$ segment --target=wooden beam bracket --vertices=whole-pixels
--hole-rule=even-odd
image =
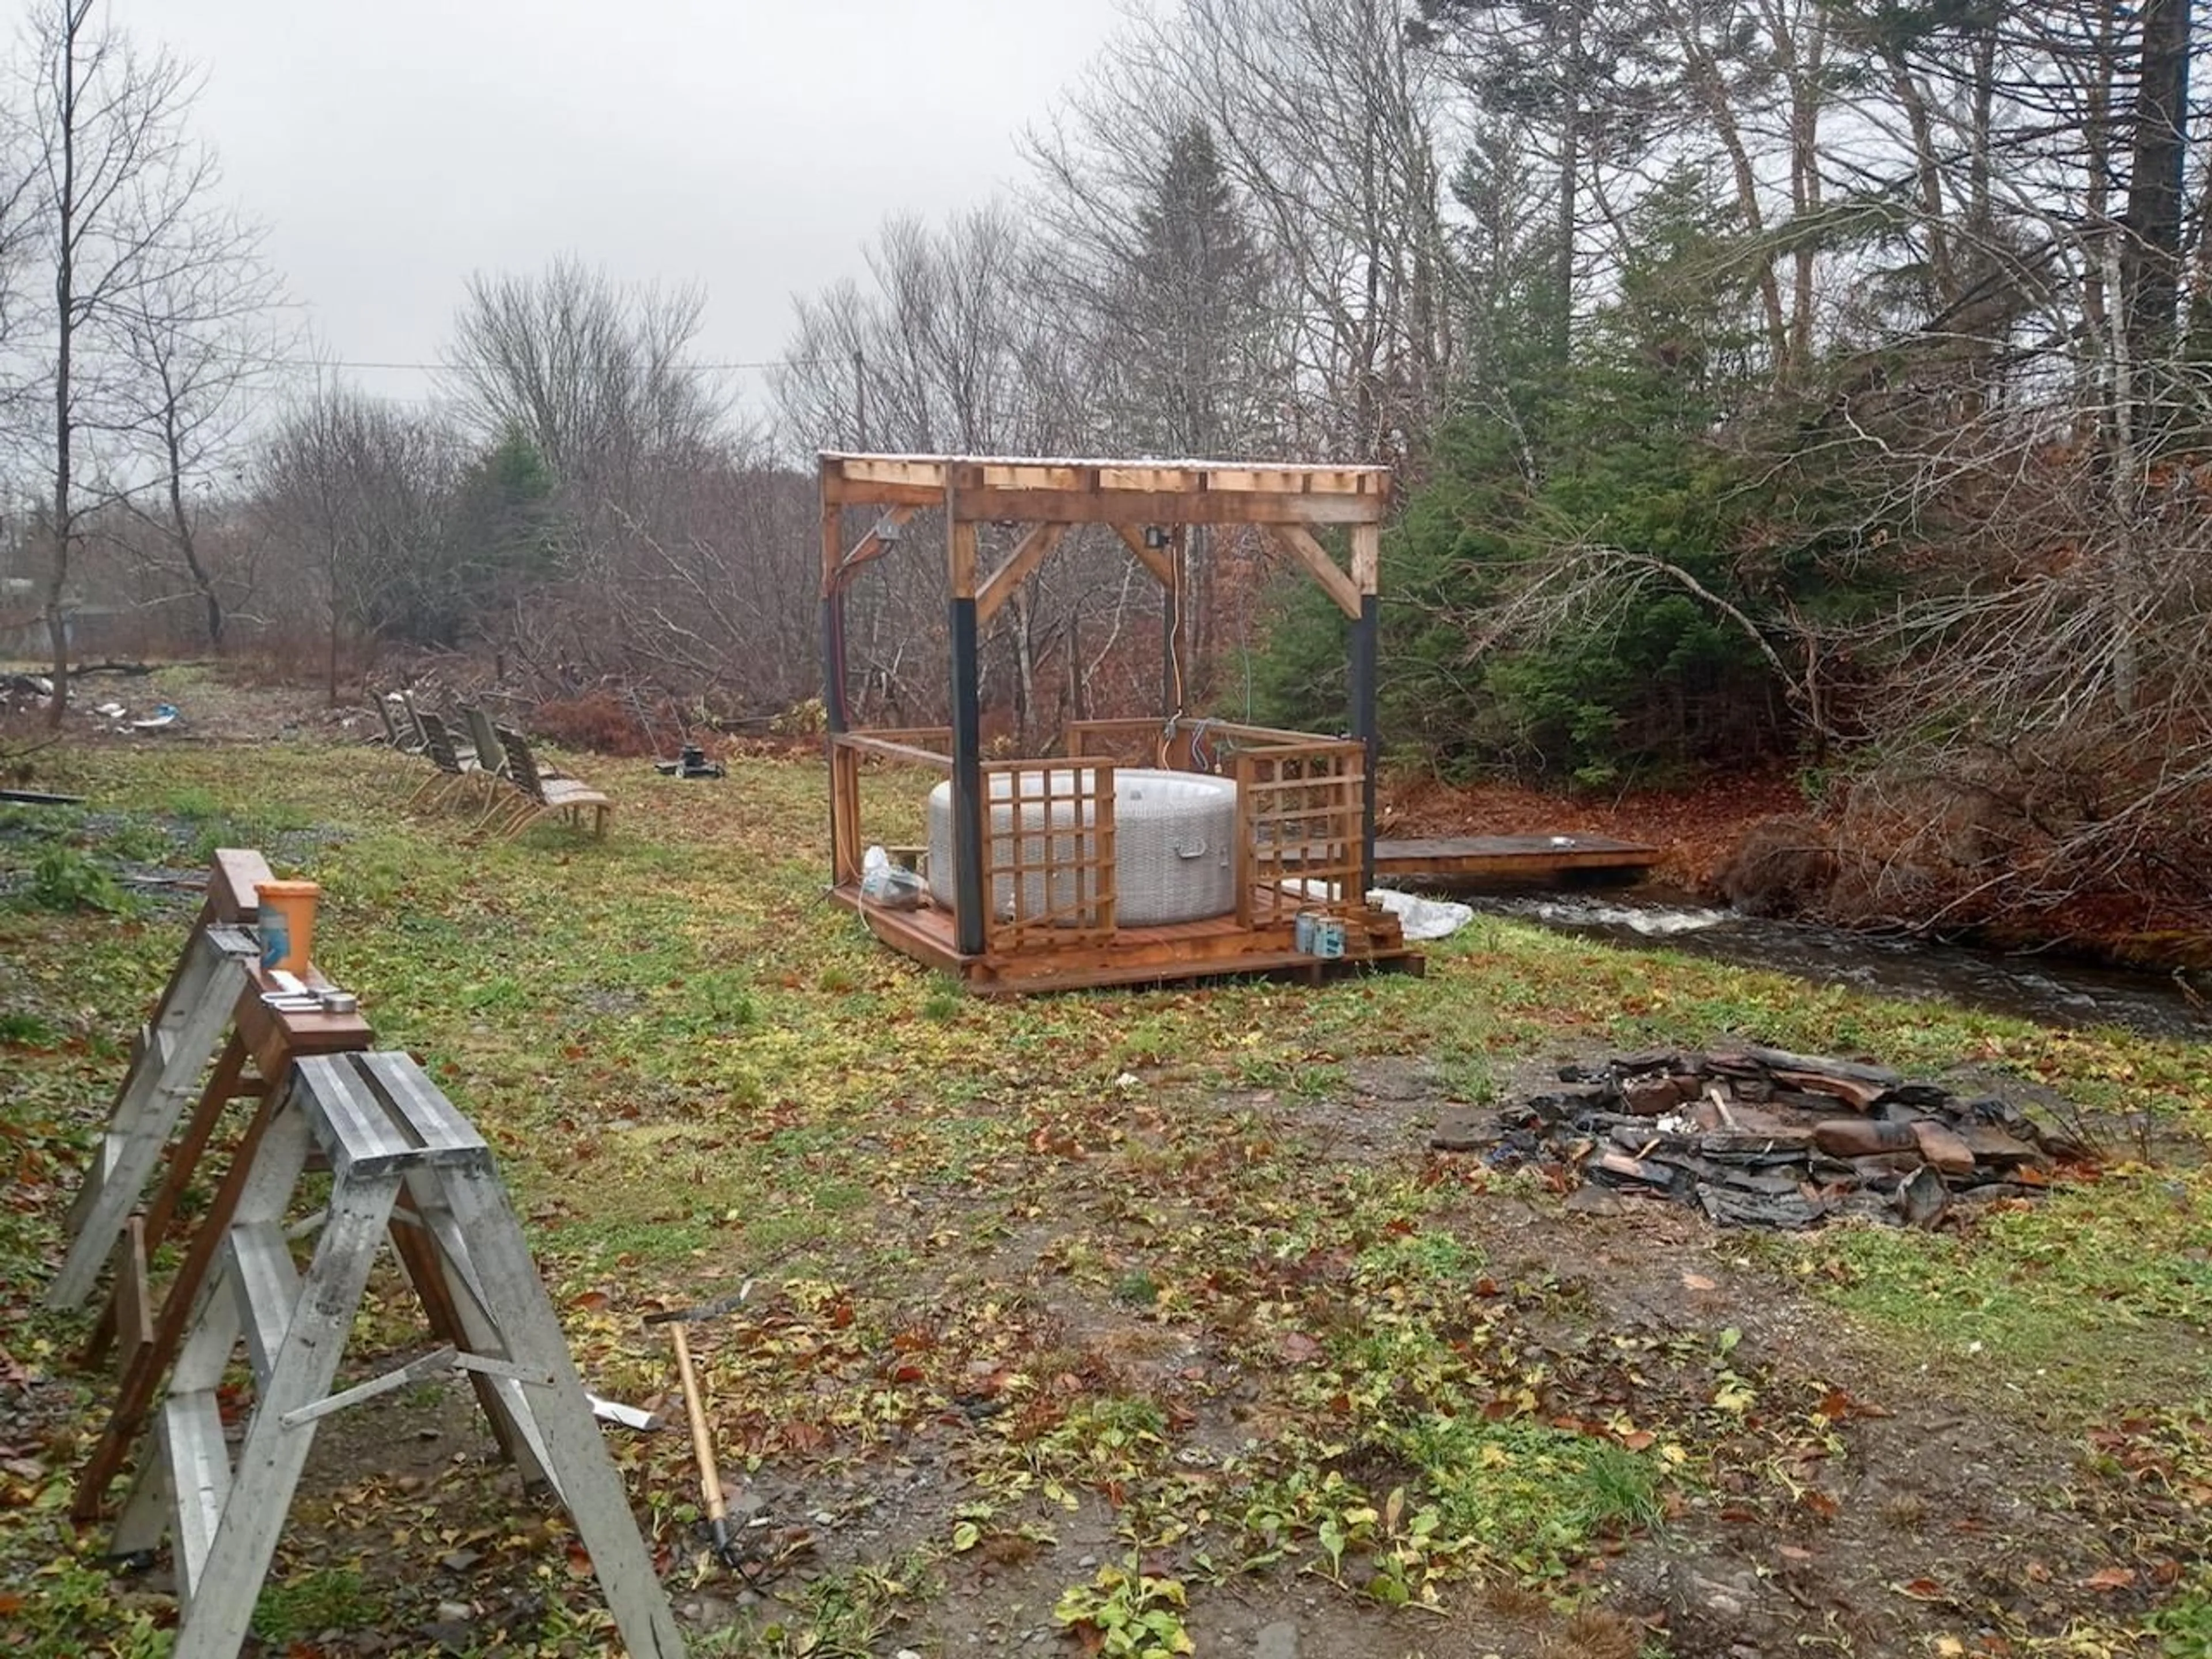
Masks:
[[[1357,621],[1361,616],[1361,592],[1353,578],[1334,562],[1319,541],[1302,525],[1274,525],[1268,527],[1277,542],[1307,569],[1334,603],[1348,617]]]
[[[912,519],[919,509],[912,505],[894,505],[886,509],[878,521],[840,560],[831,577],[832,586],[839,589],[848,584],[859,568],[891,551],[896,542],[896,535],[885,536],[883,532],[887,526],[895,532]]]
[[[1033,527],[1002,566],[986,580],[977,595],[977,624],[987,627],[993,617],[1039,568],[1063,537],[1069,526],[1060,523],[1046,523]]]
[[[1113,526],[1135,558],[1166,588],[1174,585],[1174,573],[1165,549],[1153,549],[1145,542],[1142,528],[1133,525],[1118,523]]]

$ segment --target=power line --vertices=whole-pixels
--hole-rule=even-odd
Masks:
[[[218,360],[270,368],[341,369],[442,373],[480,369],[500,373],[504,366],[495,362],[458,362],[451,360],[425,361],[343,359],[298,354],[272,355],[246,350],[210,349],[199,354],[204,360]],[[682,373],[731,373],[842,365],[848,360],[843,357],[815,356],[754,360],[677,361],[665,367]],[[128,356],[118,349],[113,355]]]
[[[444,372],[472,366],[444,362],[411,362],[333,359],[301,356],[258,359],[280,367]],[[735,372],[818,366],[841,360],[823,358],[781,358],[773,360],[679,362],[669,366],[685,372]],[[498,365],[485,364],[474,367],[495,368]]]

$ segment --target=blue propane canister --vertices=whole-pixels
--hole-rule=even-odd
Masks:
[[[1341,918],[1323,915],[1316,919],[1313,954],[1323,959],[1338,959],[1345,956],[1346,946],[1346,929]]]
[[[1316,953],[1316,941],[1315,915],[1309,911],[1300,911],[1294,917],[1294,949],[1299,953],[1310,955]]]

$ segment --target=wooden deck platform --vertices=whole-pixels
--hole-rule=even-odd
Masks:
[[[1031,947],[1007,955],[963,956],[956,946],[952,914],[933,904],[908,911],[888,910],[862,902],[856,884],[833,887],[830,897],[860,914],[877,939],[903,954],[961,979],[968,990],[982,995],[1009,995],[1237,975],[1271,975],[1316,981],[1367,971],[1424,973],[1425,958],[1399,939],[1327,960],[1294,950],[1291,925],[1245,928],[1231,915],[1196,921],[1119,929],[1109,942],[1046,950]]]
[[[1526,835],[1378,840],[1376,844],[1376,876],[1379,883],[1410,878],[1435,881],[1571,884],[1576,881],[1632,880],[1649,871],[1662,856],[1658,848],[1601,836]]]

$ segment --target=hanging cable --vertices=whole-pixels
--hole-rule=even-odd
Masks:
[[[1173,708],[1162,731],[1158,762],[1162,769],[1172,769],[1170,745],[1186,711],[1187,690],[1182,647],[1183,627],[1182,597],[1183,529],[1179,526],[1166,539],[1170,576],[1164,592],[1170,624],[1164,631],[1163,648]]]
[[[1217,723],[1212,717],[1200,717],[1194,725],[1191,743],[1191,757],[1193,770],[1211,775],[1218,771],[1218,759],[1206,749],[1209,731]]]

